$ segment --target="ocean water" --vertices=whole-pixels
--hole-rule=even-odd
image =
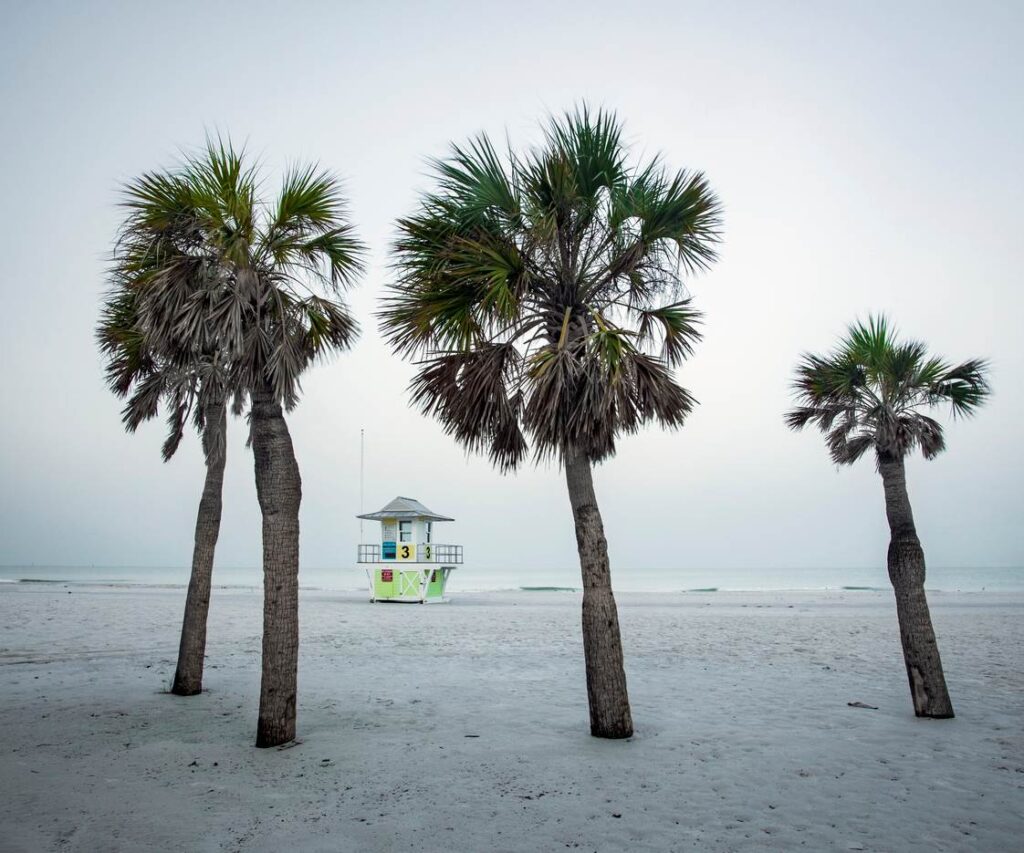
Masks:
[[[852,589],[890,589],[885,567],[855,568],[814,568],[700,569],[634,569],[613,567],[613,586],[618,591],[671,591],[678,592]],[[189,567],[1,566],[0,583],[25,582],[185,587],[189,577]],[[533,589],[577,589],[581,586],[578,566],[561,569],[486,569],[469,566],[456,569],[449,583],[449,592]],[[1024,591],[1024,567],[968,568],[928,567],[926,589],[939,591]],[[324,568],[300,568],[300,587],[343,591],[366,589],[365,570],[354,567]],[[260,588],[263,576],[257,567],[215,567],[213,584],[218,587]]]

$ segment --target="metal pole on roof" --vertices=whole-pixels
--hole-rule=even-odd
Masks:
[[[360,516],[364,511],[364,429],[361,428],[360,433],[360,495],[359,502]],[[359,543],[363,544],[363,527],[364,521],[360,517],[359,526]]]

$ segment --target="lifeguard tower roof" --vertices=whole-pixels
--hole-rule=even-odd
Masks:
[[[359,519],[374,520],[382,520],[387,518],[402,519],[425,519],[431,521],[454,521],[454,519],[433,512],[415,499],[399,496],[394,499],[379,511],[373,513],[358,515]]]

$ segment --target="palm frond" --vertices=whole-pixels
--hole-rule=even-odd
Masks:
[[[202,149],[186,156],[178,168],[147,173],[125,185],[122,204],[125,214],[110,273],[110,290],[102,310],[96,338],[107,361],[107,382],[117,395],[129,398],[122,417],[130,431],[165,407],[169,432],[163,455],[173,454],[189,421],[205,436],[210,423],[208,411],[219,411],[230,397],[236,415],[254,390],[269,385],[282,405],[294,407],[301,391],[300,376],[311,363],[352,345],[359,327],[337,295],[340,289],[353,283],[363,268],[364,245],[355,236],[337,180],[316,166],[297,166],[287,171],[278,200],[271,206],[260,199],[260,170],[227,139],[210,137]]]
[[[872,446],[880,458],[901,459],[918,447],[928,460],[946,448],[941,424],[921,411],[948,402],[954,417],[973,414],[990,392],[986,376],[988,365],[984,360],[972,360],[952,368],[941,358],[929,356],[922,341],[900,341],[894,328],[883,314],[852,324],[836,349],[825,356],[805,354],[797,365],[793,389],[796,406],[785,415],[785,424],[796,431],[811,423],[825,433],[830,454],[837,464],[852,464]]]
[[[991,392],[987,377],[990,368],[988,361],[981,359],[974,359],[946,369],[929,384],[928,397],[933,402],[949,402],[953,417],[969,417],[974,415],[979,407],[984,404]]]
[[[677,427],[695,403],[671,374],[699,341],[699,314],[682,294],[684,276],[711,263],[718,236],[719,204],[702,176],[686,172],[668,175],[658,160],[635,164],[622,140],[622,125],[612,112],[581,107],[547,122],[544,145],[521,154],[502,152],[482,135],[432,163],[436,186],[422,197],[416,212],[398,221],[393,281],[378,313],[382,334],[396,353],[421,357],[423,366],[413,384],[413,399],[470,449],[488,453],[500,468],[514,467],[525,456],[529,439],[536,459],[582,451],[595,461],[614,453],[616,436],[651,420]],[[458,395],[477,369],[475,357],[495,350],[517,352],[517,370],[507,373],[491,366],[487,391],[470,397],[474,406],[459,405]]]
[[[434,414],[440,419],[446,431],[469,450],[487,453],[494,464],[503,470],[513,469],[519,464],[527,447],[519,425],[522,401],[517,391],[522,366],[520,357],[514,347],[506,344],[484,346],[470,352],[437,355],[423,362],[411,385],[413,405],[419,406],[426,414]]]
[[[702,313],[692,308],[692,298],[667,305],[648,309],[635,309],[635,315],[638,319],[637,331],[638,339],[643,343],[661,341],[661,356],[667,364],[674,367],[680,364],[693,353],[695,344],[701,340],[702,335],[698,327],[702,321]]]
[[[502,161],[490,139],[485,135],[480,135],[465,146],[452,145],[450,158],[430,160],[438,178],[441,197],[454,201],[453,210],[459,211],[459,219],[455,224],[462,228],[475,226],[497,214],[510,221],[516,221],[521,213],[518,189],[506,166]]]

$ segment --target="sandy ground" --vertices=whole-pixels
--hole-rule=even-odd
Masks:
[[[2,583],[0,590],[0,849],[7,851],[365,851],[730,850],[1005,851],[1021,849],[1024,830],[1024,594],[933,594],[933,612],[958,718],[952,721],[917,721],[911,713],[890,594],[874,592],[619,595],[636,737],[609,743],[589,738],[576,593],[464,593],[445,606],[371,605],[355,594],[303,592],[299,743],[284,750],[252,748],[258,694],[261,598],[257,591],[217,589],[211,611],[205,694],[186,700],[164,693],[173,671],[183,590]],[[851,700],[878,706],[877,710],[849,708]]]

